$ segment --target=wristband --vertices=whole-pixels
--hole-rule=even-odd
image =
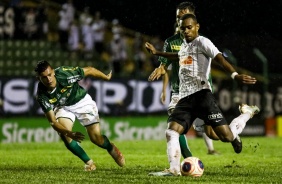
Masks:
[[[231,75],[231,78],[234,79],[237,74],[238,76],[238,73],[237,72],[233,72]]]

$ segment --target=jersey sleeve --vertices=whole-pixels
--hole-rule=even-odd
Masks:
[[[43,112],[45,113],[53,109],[53,106],[50,102],[48,98],[43,95],[37,95],[36,99],[40,106]]]
[[[172,52],[170,43],[167,41],[169,40],[165,40],[163,48],[163,52]],[[171,63],[171,61],[164,57],[160,56],[158,59],[158,61],[159,61],[163,64],[168,67]]]
[[[202,39],[204,40],[200,43],[202,43],[203,51],[206,54],[211,58],[214,59],[217,54],[221,53],[215,45],[207,38],[203,37]]]

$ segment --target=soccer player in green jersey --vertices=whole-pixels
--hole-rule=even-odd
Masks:
[[[37,92],[37,100],[45,115],[53,128],[57,131],[68,150],[81,159],[85,164],[84,171],[91,171],[97,169],[93,161],[86,153],[78,142],[80,142],[84,139],[84,135],[79,132],[71,132],[76,118],[86,129],[91,142],[104,149],[106,149],[120,167],[125,166],[125,160],[122,154],[114,144],[110,142],[108,138],[104,135],[101,135],[98,110],[96,104],[86,90],[79,85],[77,82],[87,76],[98,78],[105,80],[110,80],[112,76],[112,71],[107,75],[92,67],[86,67],[82,68],[78,67],[63,66],[53,69],[52,67],[47,61],[43,60],[38,62],[34,70],[39,81]]]
[[[169,76],[170,77],[171,89],[171,99],[170,103],[168,107],[168,115],[170,115],[179,99],[179,77],[178,79],[179,63],[175,62],[164,57],[159,57],[159,61],[161,62],[160,67],[164,67],[166,69],[171,70],[168,77],[168,71],[163,77],[163,88],[161,98],[162,103],[166,102],[165,101],[166,95],[166,88],[168,81]],[[179,23],[180,17],[186,14],[190,13],[195,14],[195,5],[191,2],[182,2],[177,6],[176,11],[176,28],[175,35],[166,39],[164,44],[163,51],[166,52],[178,52],[183,41],[183,37],[177,29]],[[181,150],[182,156],[185,158],[193,155],[192,154],[187,143],[186,136],[182,134],[179,139],[180,143]],[[204,131],[201,131],[208,150],[208,154],[219,154],[214,148],[212,140],[206,135]],[[197,131],[203,129],[198,127],[204,126],[204,122],[200,119],[196,119],[193,125]],[[210,75],[209,81],[212,86],[212,80]]]

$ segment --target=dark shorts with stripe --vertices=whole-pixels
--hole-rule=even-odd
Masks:
[[[193,121],[197,118],[204,120],[205,124],[214,127],[222,125],[227,125],[226,119],[224,117],[220,109],[217,104],[216,100],[210,90],[206,89],[197,92],[181,99],[180,99],[175,108],[172,114],[168,117],[168,122],[176,122],[184,127],[184,135],[189,130],[192,125]]]

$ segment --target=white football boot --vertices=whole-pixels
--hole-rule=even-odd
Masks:
[[[260,109],[256,106],[249,106],[246,104],[242,104],[240,105],[239,106],[239,110],[241,114],[248,113],[250,113],[251,117],[251,119],[254,115],[259,113],[260,111]]]
[[[147,175],[149,176],[181,176],[181,173],[179,172],[174,172],[168,169],[163,170],[165,171],[156,172],[152,172]]]

